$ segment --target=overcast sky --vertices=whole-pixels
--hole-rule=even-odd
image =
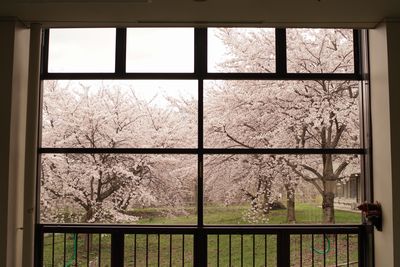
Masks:
[[[127,72],[194,72],[194,28],[127,28]],[[116,32],[115,28],[102,28],[80,29],[74,28],[70,29],[50,29],[49,61],[49,72],[84,72],[109,73],[115,71],[115,40]],[[150,100],[157,94],[156,104],[165,104],[164,96],[197,97],[197,81],[143,81],[107,81],[108,86],[118,84],[123,87],[133,87],[141,97]],[[210,29],[208,40],[209,45],[208,54],[209,71],[216,71],[217,64],[226,58],[226,50],[224,44],[214,34],[214,29]],[[94,88],[99,87],[102,83],[98,81],[85,81],[84,83]],[[78,88],[81,81],[69,83],[71,87]]]
[[[127,30],[127,72],[194,72],[194,28],[135,28]],[[50,34],[49,59],[49,72],[114,72],[115,66],[115,40],[116,30],[112,28],[96,28],[91,29],[51,29]],[[166,103],[164,96],[172,96],[188,98],[197,97],[197,81],[182,80],[178,81],[170,80],[166,81],[160,80],[147,81],[139,80],[124,80],[120,81],[112,80],[103,83],[111,87],[117,85],[123,88],[134,88],[139,97],[150,101],[156,94],[157,96],[153,103],[162,105]],[[100,87],[102,82],[98,81],[71,81],[69,87],[79,88],[79,83],[90,85],[93,89]]]
[[[127,33],[127,72],[194,72],[194,28],[128,28]],[[113,72],[115,68],[115,40],[116,30],[113,28],[95,28],[91,29],[52,29],[50,34],[49,63],[49,72]],[[215,71],[217,63],[222,61],[226,55],[226,50],[222,42],[213,34],[214,30],[210,28],[209,41],[208,39],[209,47],[209,71]]]

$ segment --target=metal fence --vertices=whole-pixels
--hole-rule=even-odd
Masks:
[[[155,226],[79,225],[38,225],[36,266],[60,266],[67,267],[84,266],[88,267],[157,266],[251,266],[255,267],[266,266],[365,266],[366,232],[366,226],[360,225],[343,225],[311,226],[305,225],[293,226],[205,226],[201,228],[190,226]]]

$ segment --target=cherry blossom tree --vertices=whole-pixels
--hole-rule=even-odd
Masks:
[[[206,115],[205,119],[206,135],[205,142],[207,146],[223,147],[260,148],[268,148],[281,147],[287,135],[277,137],[286,116],[276,113],[276,94],[281,92],[283,86],[275,81],[224,81],[226,82],[208,84],[205,105]],[[256,165],[263,166],[263,175],[257,175],[253,173],[255,180],[254,184],[262,183],[266,186],[257,186],[257,199],[263,198],[271,201],[264,202],[268,207],[259,204],[251,207],[253,211],[260,209],[255,213],[262,214],[265,218],[270,210],[270,206],[276,202],[283,189],[286,190],[287,202],[288,222],[292,224],[295,220],[294,204],[296,187],[299,182],[299,177],[288,170],[286,162],[279,157],[273,155],[261,157]],[[249,201],[253,201],[248,192]]]
[[[266,148],[319,148],[326,149],[359,147],[359,84],[355,81],[308,80],[310,81],[234,81],[214,82],[210,87],[206,101],[206,132],[211,146],[221,147]],[[324,154],[319,156],[308,157],[302,156],[282,156],[275,167],[282,166],[281,178],[273,180],[278,188],[284,187],[287,191],[288,221],[294,221],[294,203],[296,187],[301,180],[314,186],[322,196],[323,222],[334,223],[334,197],[337,183],[345,181],[352,172],[357,172],[358,157],[352,156],[338,156]],[[317,73],[340,73],[353,71],[353,47],[351,30],[326,30],[290,29],[287,33],[288,72]],[[272,72],[271,67],[275,57],[267,54],[274,53],[270,41],[262,42],[258,40],[270,40],[274,37],[265,31],[253,32],[249,34],[238,29],[220,30],[218,35],[227,47],[228,60],[220,65],[222,71],[246,72],[253,65],[252,72]],[[268,194],[270,190],[264,190],[264,194]]]
[[[195,181],[195,162],[186,156],[111,154],[90,154],[42,154],[41,203],[41,214],[42,220],[61,222],[134,222],[139,218],[130,210],[135,207],[152,206],[165,206],[183,211],[184,201],[192,201]],[[152,99],[148,101],[139,98],[135,93],[134,88],[123,88],[123,86],[113,86],[104,82],[91,84],[83,83],[49,81],[44,83],[42,143],[44,147],[101,148],[136,147],[159,147],[186,146],[193,141],[182,137],[182,132],[189,134],[194,128],[191,123],[179,124],[187,118],[176,115],[179,111],[173,108],[161,107],[151,104]]]
[[[280,160],[276,155],[265,155],[255,154],[253,155],[214,155],[206,158],[205,167],[205,174],[206,179],[205,186],[205,195],[206,201],[217,203],[223,203],[226,205],[236,205],[244,203],[250,203],[250,208],[245,214],[246,221],[254,223],[268,223],[270,211],[274,208],[282,208],[277,204],[282,195],[281,181],[283,172]]]
[[[230,81],[205,81],[204,116],[205,146],[223,148],[319,148],[326,149],[359,147],[359,84],[355,81],[317,80],[295,81],[260,81],[252,80]],[[195,186],[196,161],[189,156],[108,154],[43,154],[41,160],[41,219],[53,222],[133,222],[138,219],[132,209],[145,206],[167,206],[176,208],[193,201],[193,190]],[[196,147],[197,125],[197,100],[180,97],[163,96],[164,104],[157,103],[157,96],[143,99],[132,84],[94,81],[45,81],[43,90],[42,147],[105,148],[143,148]],[[359,172],[358,157],[326,154],[318,155],[255,155],[207,156],[205,163],[205,196],[210,199],[227,203],[246,201],[251,203],[248,219],[254,221],[266,221],[272,206],[286,190],[287,222],[295,222],[295,201],[298,190],[308,184],[317,190],[322,198],[323,222],[334,223],[334,197],[337,183],[345,181],[353,174]],[[352,30],[330,30],[287,29],[287,62],[289,72],[308,73],[346,73],[354,71]],[[219,29],[216,34],[227,48],[227,57],[218,67],[224,72],[275,73],[275,54],[274,31],[266,29]]]

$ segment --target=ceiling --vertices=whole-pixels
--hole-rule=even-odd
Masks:
[[[187,0],[41,0],[2,0],[0,4],[0,17],[17,17],[25,23],[38,22],[48,26],[90,26],[141,25],[145,26],[164,25],[207,26],[233,25],[256,26],[339,27],[372,28],[386,18],[393,19],[400,18],[400,0],[207,0],[203,1]]]

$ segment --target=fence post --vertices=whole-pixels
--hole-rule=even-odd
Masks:
[[[207,266],[207,262],[208,258],[207,253],[207,234],[201,230],[197,230],[194,236],[194,254],[193,258],[194,266],[197,267],[202,267]]]
[[[373,235],[372,237],[373,230],[373,226],[369,225],[361,225],[360,227],[359,225],[358,238],[358,262],[360,263],[357,265],[361,267],[366,266],[373,266]]]
[[[277,266],[280,267],[290,267],[290,234],[288,231],[282,230],[278,232],[277,239]]]
[[[44,232],[42,227],[39,225],[36,226],[35,237],[35,245],[36,247],[34,255],[35,266],[43,266],[43,260],[44,242]]]
[[[111,234],[111,267],[123,267],[124,265],[124,235],[121,231],[116,231]]]

